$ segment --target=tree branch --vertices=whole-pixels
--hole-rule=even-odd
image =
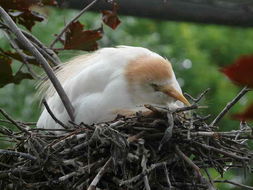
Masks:
[[[244,87],[232,101],[228,103],[227,104],[224,108],[212,122],[210,125],[210,127],[212,127],[216,125],[224,116],[233,106],[235,104],[249,91],[251,90],[247,87]]]
[[[228,180],[215,180],[214,183],[228,183],[239,187],[245,189],[249,190],[253,190],[253,187],[252,187],[242,184]]]
[[[64,129],[68,129],[69,128],[65,125],[63,124],[65,123],[63,123],[55,117],[55,116],[51,110],[45,99],[43,99],[42,102],[44,105],[46,109],[55,122],[62,126]]]
[[[42,66],[49,78],[56,90],[63,103],[63,104],[69,115],[70,119],[74,121],[74,109],[71,103],[59,81],[54,74],[53,71],[45,59],[36,48],[24,35],[4,9],[0,6],[0,14],[3,21],[7,24],[9,28],[16,36],[18,41],[25,46],[25,48],[31,52],[41,66]]]
[[[6,150],[0,149],[0,154],[5,154],[12,155],[25,158],[33,161],[37,160],[37,158],[29,154],[25,153],[19,152],[8,150]]]
[[[20,131],[24,132],[29,135],[31,135],[31,134],[28,130],[23,127],[22,127],[14,120],[2,109],[0,107],[0,111],[4,117],[17,127]]]

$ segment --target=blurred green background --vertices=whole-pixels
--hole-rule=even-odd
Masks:
[[[231,83],[219,70],[223,66],[233,63],[240,55],[249,54],[253,54],[253,29],[249,28],[242,28],[186,23],[182,23],[126,17],[121,16],[121,25],[114,31],[106,26],[104,27],[105,33],[103,39],[99,42],[101,47],[123,45],[140,46],[148,48],[168,58],[172,63],[177,77],[182,87],[183,91],[188,93],[195,97],[207,88],[212,88],[203,101],[201,105],[207,105],[208,109],[203,109],[201,114],[211,113],[213,118],[217,115],[226,104],[237,94],[240,89]],[[40,113],[39,100],[35,95],[36,91],[35,87],[36,81],[23,80],[20,85],[9,84],[0,90],[0,107],[9,113],[15,120],[30,121],[36,121]],[[48,8],[45,11],[48,15],[46,20],[38,24],[33,28],[32,33],[40,39],[44,43],[49,45],[55,34],[59,32],[67,21],[68,21],[78,12],[73,10],[68,10]],[[249,94],[243,98],[219,124],[221,130],[229,130],[239,128],[239,122],[231,120],[231,114],[243,110],[252,98],[252,94]],[[87,29],[94,29],[100,27],[101,23],[101,14],[87,13],[79,20],[85,25]],[[63,62],[74,56],[85,52],[77,51],[62,51],[59,55]],[[237,179],[242,178],[239,172],[227,172],[228,179]],[[5,39],[3,34],[0,32],[0,47],[4,48],[8,48],[8,43]],[[220,189],[237,189],[232,186],[226,185],[219,185]],[[12,64],[14,70],[21,66],[17,63]],[[213,176],[219,176],[214,171]]]

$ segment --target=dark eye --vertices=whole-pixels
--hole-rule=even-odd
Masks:
[[[150,84],[155,91],[159,91],[159,88],[160,86],[156,84],[152,83]]]

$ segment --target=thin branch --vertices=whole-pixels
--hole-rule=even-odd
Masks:
[[[192,160],[188,157],[181,151],[177,145],[175,147],[176,152],[178,155],[180,157],[190,165],[196,172],[198,177],[201,177],[202,176],[200,170],[200,169],[196,164],[192,162]]]
[[[209,87],[208,89],[207,89],[203,92],[196,98],[194,98],[190,95],[188,93],[184,93],[184,95],[188,97],[190,99],[195,103],[198,103],[203,97],[210,89]]]
[[[25,158],[33,161],[37,160],[37,158],[29,154],[25,153],[19,152],[8,150],[6,150],[0,149],[0,154],[7,155],[11,155]]]
[[[147,160],[148,162],[147,155],[147,151],[144,146],[144,141],[145,143],[144,139],[141,139],[139,143],[141,148],[142,154],[142,159],[141,164],[142,168],[142,172],[145,172],[147,169]],[[151,190],[149,183],[149,180],[147,175],[146,174],[143,178],[145,187],[146,190]]]
[[[65,129],[68,129],[68,126],[67,126],[58,119],[56,117],[52,111],[51,110],[45,99],[43,99],[42,102],[44,105],[46,109],[54,121],[60,125]]]
[[[30,33],[26,31],[21,29],[22,33],[31,41],[46,52],[46,53],[54,59],[56,64],[57,65],[61,64],[61,62],[59,58],[54,51],[47,47],[38,39],[33,35]]]
[[[235,104],[248,92],[251,90],[247,87],[244,87],[232,101],[228,103],[227,104],[224,108],[212,122],[210,125],[210,127],[212,127],[216,125],[225,115],[232,107]]]
[[[26,60],[28,60],[28,56],[22,52],[22,51],[19,47],[17,43],[12,39],[11,38],[10,34],[6,32],[6,34],[5,32],[6,36],[10,42],[12,46],[21,57],[23,61],[23,62],[26,67],[28,71],[32,76],[35,79],[40,79],[40,77],[34,72],[30,66],[29,62]]]
[[[250,158],[246,157],[239,156],[233,153],[227,152],[223,150],[210,146],[206,144],[202,144],[197,142],[193,142],[193,143],[198,145],[210,151],[211,150],[213,150],[214,151],[222,154],[235,159],[238,160],[242,160],[249,161],[249,159]]]
[[[112,157],[110,157],[104,165],[97,174],[95,178],[93,180],[89,186],[87,190],[95,190],[98,183],[106,171],[109,166],[111,165],[112,161]]]
[[[165,162],[163,166],[164,170],[164,174],[165,172],[166,179],[168,186],[168,190],[171,190],[172,187],[171,182],[169,176],[168,170],[166,165]]]
[[[70,22],[66,25],[56,37],[51,44],[50,47],[52,49],[56,43],[61,37],[71,24],[74,22],[83,14],[97,2],[99,0],[95,0],[93,1],[79,12]]]
[[[0,13],[1,17],[8,26],[12,32],[16,35],[17,39],[18,40],[19,40],[21,44],[23,44],[26,48],[28,50],[32,53],[38,62],[43,67],[45,71],[52,83],[60,97],[69,115],[70,119],[74,121],[74,109],[71,103],[59,81],[54,74],[53,71],[49,65],[46,60],[36,48],[24,35],[21,31],[16,25],[11,18],[1,6],[0,7]]]
[[[228,183],[239,187],[245,189],[249,190],[253,190],[253,187],[242,184],[228,180],[215,180],[214,183]]]
[[[28,130],[23,127],[9,116],[4,110],[0,108],[0,111],[4,117],[17,127],[20,131],[24,132],[29,135],[31,135],[31,134]]]
[[[147,175],[152,171],[157,168],[160,167],[165,166],[163,165],[167,163],[165,162],[158,162],[160,163],[153,164],[147,169],[142,172],[138,175],[133,177],[133,178],[123,181],[121,181],[119,185],[121,186],[133,183],[140,179],[146,175]]]

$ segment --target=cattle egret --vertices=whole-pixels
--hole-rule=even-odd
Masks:
[[[116,48],[103,48],[93,53],[77,57],[67,63],[63,64],[56,72],[57,76],[72,104],[74,108],[75,123],[81,123],[90,124],[114,120],[118,114],[122,115],[136,112],[144,109],[143,105],[148,104],[163,106],[171,106],[175,103],[190,105],[186,98],[182,94],[181,89],[176,79],[170,62],[159,55],[145,48],[140,47],[120,46]],[[68,124],[69,117],[58,95],[48,80],[41,85],[41,91],[55,117],[65,124]],[[37,127],[42,128],[63,128],[55,122],[49,114],[46,109],[44,109],[37,123]]]

